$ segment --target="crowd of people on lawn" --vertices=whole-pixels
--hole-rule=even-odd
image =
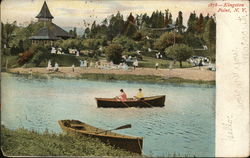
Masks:
[[[80,68],[97,68],[106,70],[111,69],[121,69],[125,70],[134,69],[134,70],[139,67],[139,62],[135,56],[133,58],[130,54],[127,58],[124,54],[122,57],[121,63],[119,64],[113,64],[113,62],[106,62],[106,61],[101,63],[100,61],[96,61],[96,62],[84,60],[79,60],[80,64]],[[199,68],[202,66],[208,66],[208,69],[214,71],[215,71],[215,67],[208,58],[200,56],[192,56],[192,57],[187,60],[187,61],[195,67],[195,66],[199,66]],[[49,59],[47,70],[52,71],[57,71],[59,70],[59,66],[57,62],[56,61],[54,66],[53,68],[51,62]],[[62,50],[62,48],[58,48],[52,47],[51,52],[53,54],[64,54],[64,52]],[[76,49],[67,49],[69,50],[69,54],[73,54],[77,56],[79,56],[79,51]],[[160,59],[164,58],[163,57],[161,53],[156,51],[155,58]],[[160,66],[161,65],[157,62],[155,62],[155,69],[158,70],[158,69]],[[172,70],[173,64],[171,61],[169,65],[169,70]],[[74,64],[71,66],[72,68],[73,73],[75,69],[75,64]],[[140,51],[135,52],[139,55],[141,55]]]

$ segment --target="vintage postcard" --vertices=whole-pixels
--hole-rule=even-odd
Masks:
[[[174,0],[25,0],[21,1],[9,0],[2,0],[1,5],[1,150],[4,156],[86,156],[90,157],[97,156],[188,157],[249,157],[249,1],[245,0],[232,1]]]

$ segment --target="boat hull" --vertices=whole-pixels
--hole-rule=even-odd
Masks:
[[[165,95],[161,95],[163,96],[146,97],[141,100],[135,100],[131,98],[126,101],[121,101],[116,99],[104,98],[96,98],[97,103],[97,107],[110,108],[127,108],[132,107],[145,108],[160,107],[164,107],[165,105]]]
[[[127,151],[135,153],[142,154],[143,140],[143,138],[139,137],[134,137],[123,135],[117,134],[120,136],[110,136],[104,133],[100,134],[96,134],[90,133],[80,130],[75,129],[65,126],[64,121],[70,121],[68,120],[60,120],[58,122],[64,132],[71,134],[81,135],[90,137],[97,138],[104,143],[108,144],[115,147],[116,148],[122,149]],[[72,121],[78,121],[76,120],[69,120]],[[95,129],[99,129],[99,130],[101,129],[97,128]],[[88,126],[90,126],[89,124]],[[91,127],[93,127],[92,125]]]

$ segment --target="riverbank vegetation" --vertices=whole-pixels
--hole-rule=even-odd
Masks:
[[[194,80],[190,80],[177,77],[167,78],[162,77],[158,76],[148,75],[129,75],[111,74],[81,74],[81,79],[95,80],[108,81],[119,81],[136,82],[151,83],[166,84],[171,83],[180,85],[189,83],[192,84],[200,84],[215,85],[215,81],[210,81]]]
[[[112,82],[117,81],[133,82],[144,83],[163,84],[169,84],[169,83],[178,85],[191,84],[205,85],[210,86],[214,86],[215,84],[215,80],[210,81],[196,80],[185,79],[178,77],[165,78],[165,77],[150,75],[145,75],[117,74],[109,74],[89,73],[85,73],[74,76],[73,76],[66,74],[60,74],[58,73],[52,74],[34,73],[30,74],[26,73],[18,74],[20,73],[13,73],[12,71],[12,74],[25,77],[31,78],[44,79],[52,78],[71,79],[84,79],[98,81]]]
[[[127,58],[130,56],[139,60],[139,66],[146,67],[153,67],[156,63],[155,59],[165,60],[169,62],[180,61],[180,67],[191,67],[191,65],[181,63],[192,56],[201,56],[208,57],[211,61],[215,61],[216,25],[215,16],[208,15],[204,16],[201,12],[198,16],[195,12],[190,13],[189,19],[187,21],[187,26],[184,26],[182,13],[180,10],[175,20],[170,12],[167,8],[164,12],[160,11],[155,11],[150,15],[146,14],[134,15],[131,13],[126,17],[119,12],[106,18],[99,24],[94,21],[92,24],[86,24],[84,34],[77,36],[75,28],[69,32],[73,37],[66,40],[59,40],[53,44],[56,49],[61,48],[64,54],[51,55],[51,46],[45,45],[40,46],[32,45],[29,37],[38,31],[43,26],[38,23],[32,21],[28,26],[18,26],[17,22],[9,23],[1,23],[2,38],[1,43],[2,55],[2,67],[36,67],[47,66],[48,60],[53,63],[57,62],[58,64],[63,66],[80,65],[79,60],[96,61],[102,59],[106,59],[115,63],[119,63],[123,61],[123,55]],[[79,58],[69,52],[69,48],[76,49],[79,51]],[[117,48],[118,51],[114,51],[113,47]],[[145,62],[144,58],[150,59]],[[168,64],[162,67],[167,67]]]
[[[40,133],[33,131],[29,131],[25,129],[21,129],[11,130],[1,125],[1,147],[5,156],[139,156],[138,154],[132,153],[112,147],[101,142],[97,139],[81,136],[60,134],[50,133],[46,130],[44,133]]]

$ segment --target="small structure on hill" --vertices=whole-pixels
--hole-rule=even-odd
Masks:
[[[38,25],[39,26],[39,30],[32,36],[28,38],[31,40],[32,40],[32,44],[46,44],[53,45],[54,41],[62,39],[67,39],[71,37],[71,35],[66,31],[61,28],[52,22],[53,17],[54,18],[51,14],[47,5],[46,1],[44,1],[44,3],[39,14],[35,17],[38,18],[38,22],[34,25]]]

